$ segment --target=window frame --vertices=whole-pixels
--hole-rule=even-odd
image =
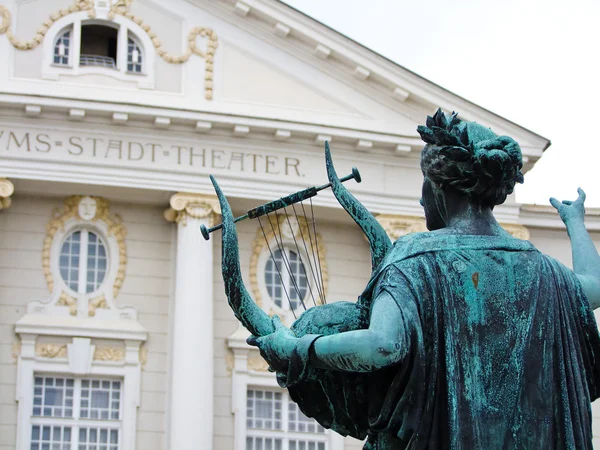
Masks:
[[[249,356],[259,357],[259,353],[255,349],[248,346],[245,339],[250,335],[247,331],[241,329],[228,338],[228,346],[233,351],[234,363],[232,374],[232,412],[234,416],[234,450],[246,450],[247,422],[247,389],[266,389],[281,392],[285,392],[278,384],[275,375],[267,371],[255,370],[249,367]],[[325,430],[327,450],[344,450],[344,437],[330,430]]]
[[[65,337],[61,341],[68,349],[64,356],[43,357],[36,349],[42,339],[40,335],[26,333],[17,329],[21,339],[21,353],[18,360],[18,373],[16,391],[18,407],[16,450],[31,450],[32,425],[38,418],[33,418],[33,405],[35,376],[49,376],[69,378],[121,380],[120,430],[119,437],[120,445],[119,450],[131,450],[136,448],[137,410],[140,404],[141,386],[141,363],[139,356],[141,341],[135,340],[124,340],[125,358],[118,361],[105,361],[93,358],[96,347],[91,338]],[[44,337],[52,342],[58,342],[56,337]]]
[[[263,299],[262,306],[265,311],[273,311],[283,318],[292,320],[304,311],[302,304],[303,300],[307,310],[314,306],[313,300],[311,294],[315,296],[315,302],[319,305],[320,301],[317,288],[308,263],[308,256],[303,248],[296,248],[296,244],[290,239],[283,237],[283,247],[287,252],[292,251],[298,255],[303,265],[306,272],[307,284],[306,294],[302,300],[298,300],[298,305],[296,309],[292,310],[284,292],[281,306],[277,305],[275,301],[271,296],[267,287],[266,276],[266,271],[267,265],[271,257],[271,251],[274,253],[279,248],[274,238],[269,244],[271,250],[266,246],[262,251],[258,259],[257,268],[257,282],[261,297]],[[287,269],[284,265],[282,273],[286,279],[290,277],[287,274]],[[279,280],[279,275],[275,272],[276,279]],[[293,289],[293,284],[290,279],[290,285]]]
[[[70,374],[61,374],[38,372],[34,372],[34,381],[33,386],[35,390],[35,379],[39,377],[49,377],[70,379],[74,379],[73,394],[73,417],[34,416],[33,411],[34,403],[31,404],[30,421],[30,446],[33,439],[33,426],[58,426],[71,428],[71,439],[70,443],[71,449],[77,449],[79,445],[79,430],[82,428],[100,428],[118,431],[118,438],[117,449],[123,450],[121,440],[123,425],[123,418],[124,406],[123,402],[124,394],[124,381],[122,377],[111,377],[103,376],[99,377],[81,376]],[[118,381],[121,383],[119,403],[119,419],[99,419],[81,418],[81,398],[83,389],[82,384],[83,380],[98,381]],[[32,400],[35,395],[32,391]]]
[[[123,81],[136,83],[140,89],[155,89],[155,73],[156,55],[152,41],[148,35],[139,25],[125,17],[117,14],[114,18],[108,19],[109,10],[97,10],[97,17],[91,20],[86,11],[73,13],[58,20],[50,27],[43,43],[42,78],[49,81],[57,81],[86,75],[95,74],[111,77]],[[118,30],[116,69],[98,66],[80,66],[81,46],[81,28],[85,25],[94,25],[109,26]],[[54,47],[59,36],[70,28],[72,32],[70,53],[69,58],[70,64],[66,66],[54,64]],[[141,49],[144,58],[143,63],[142,73],[127,72],[127,45],[129,36],[135,37],[135,41]]]
[[[127,53],[125,57],[125,71],[130,75],[146,75],[146,53],[144,47],[141,43],[139,39],[132,31],[128,29],[127,32]],[[138,47],[140,53],[141,61],[140,63],[136,63],[132,62],[132,64],[140,64],[141,68],[141,72],[129,71],[128,67],[130,63],[129,62],[129,39]]]
[[[59,276],[67,291],[71,296],[78,297],[84,295],[92,297],[98,296],[105,287],[108,277],[111,272],[110,268],[112,263],[110,251],[105,236],[96,229],[89,226],[77,226],[70,229],[70,231],[63,236],[61,240],[59,252],[56,253],[55,258],[58,258]],[[89,268],[88,264],[89,238],[89,233],[95,234],[105,248],[106,258],[106,267],[103,280],[94,291],[87,292],[87,279]],[[62,256],[62,249],[68,238],[77,232],[81,232],[78,274],[77,291],[71,288],[62,276],[60,260]]]
[[[246,425],[246,433],[245,438],[252,437],[260,437],[276,439],[281,439],[282,443],[281,450],[289,450],[289,440],[308,440],[326,444],[324,450],[330,450],[331,446],[328,433],[333,433],[326,429],[321,433],[316,433],[293,431],[289,431],[289,403],[293,403],[288,392],[282,389],[275,389],[262,386],[257,386],[251,385],[247,387],[247,392],[250,390],[256,390],[266,392],[280,393],[282,397],[281,401],[282,403],[281,414],[282,430],[268,429],[250,428]],[[246,415],[248,409],[246,407]],[[248,400],[248,396],[245,398]]]
[[[67,68],[71,68],[73,65],[73,49],[74,47],[73,42],[74,34],[72,25],[64,28],[57,34],[53,40],[52,52],[52,64],[54,67]],[[58,41],[64,38],[67,33],[70,33],[70,39],[69,37],[70,44],[67,50],[67,55],[66,53],[67,60],[67,64],[57,63],[54,60],[55,56],[54,52],[58,44]]]

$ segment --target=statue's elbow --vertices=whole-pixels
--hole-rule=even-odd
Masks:
[[[401,361],[404,357],[404,352],[401,344],[388,339],[383,340],[378,340],[376,350],[374,353],[375,365],[380,368],[395,364]]]

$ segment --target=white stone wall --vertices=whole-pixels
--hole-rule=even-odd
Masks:
[[[34,298],[45,299],[49,294],[42,270],[41,251],[45,233],[45,227],[53,208],[60,206],[60,202],[15,196],[11,209],[0,211],[0,450],[14,449],[16,436],[17,405],[15,401],[17,369],[16,360],[13,356],[13,345],[17,339],[14,333],[14,324],[26,313],[27,305]]]

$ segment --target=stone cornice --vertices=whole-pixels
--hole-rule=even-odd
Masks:
[[[0,178],[0,210],[9,208],[11,204],[11,197],[14,192],[14,186],[11,181],[5,178]]]
[[[177,193],[172,196],[170,200],[170,207],[164,213],[165,219],[170,222],[180,223],[181,222],[186,225],[188,218],[201,219],[209,218],[210,223],[214,222],[216,216],[221,215],[221,211],[219,202],[216,196],[212,195],[189,193]]]

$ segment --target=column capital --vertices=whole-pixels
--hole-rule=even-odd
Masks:
[[[14,186],[12,182],[5,178],[0,178],[0,210],[5,209],[11,206],[11,201],[10,197],[14,192]]]
[[[165,211],[164,216],[167,221],[172,222],[186,224],[188,218],[200,219],[204,219],[208,218],[209,222],[213,223],[217,215],[221,214],[220,204],[216,195],[212,195],[189,193],[177,193],[172,196],[170,200],[170,207]]]
[[[392,241],[394,241],[407,234],[414,232],[423,232],[427,230],[424,218],[412,216],[388,214],[378,214],[374,216],[382,226]]]

